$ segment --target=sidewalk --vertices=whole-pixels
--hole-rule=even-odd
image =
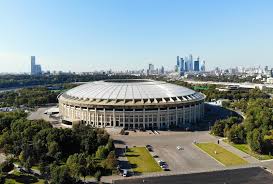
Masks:
[[[257,159],[246,153],[242,151],[223,141],[223,139],[220,139],[220,144],[218,144],[227,150],[235,154],[244,159],[251,164],[256,164],[261,162]]]

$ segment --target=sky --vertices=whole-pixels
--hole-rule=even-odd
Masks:
[[[182,57],[192,54],[194,58],[199,56],[201,60],[205,60],[208,68],[220,67],[225,68],[240,66],[268,66],[273,67],[273,0],[161,0],[24,0],[0,0],[0,72],[30,72],[30,56],[35,54],[37,63],[42,65],[43,70],[86,72],[96,70],[127,70],[147,68],[149,63],[153,63],[157,67],[164,66],[168,69],[172,69],[176,63],[176,55]]]

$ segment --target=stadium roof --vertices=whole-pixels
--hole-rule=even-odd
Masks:
[[[174,101],[186,101],[203,99],[204,97],[203,95],[185,87],[180,86],[161,81],[146,80],[140,79],[135,80],[129,79],[131,80],[111,80],[91,82],[74,88],[64,93],[63,95],[75,98],[92,100],[96,99],[107,100],[141,100],[146,99],[144,100],[151,99],[170,99]]]

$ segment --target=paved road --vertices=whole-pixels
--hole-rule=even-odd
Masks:
[[[143,178],[137,178],[124,180],[120,180],[114,181],[114,184],[138,184],[142,183],[153,184],[164,184],[168,183],[175,184],[182,184],[180,183],[187,184],[273,184],[273,177],[271,174],[259,167],[252,168],[245,168],[213,172],[197,173],[180,175],[170,176],[151,177]]]
[[[226,149],[247,160],[250,164],[239,166],[229,167],[225,167],[217,162],[205,153],[199,150],[193,143],[194,141],[199,142],[213,142],[217,143],[218,138],[213,136],[209,135],[207,131],[200,131],[198,132],[166,132],[159,135],[124,136],[118,135],[112,135],[116,142],[122,146],[127,145],[130,147],[135,146],[144,146],[148,144],[152,145],[154,149],[154,154],[158,155],[160,160],[161,159],[167,162],[171,170],[171,171],[155,173],[148,173],[140,177],[142,178],[149,177],[158,177],[172,175],[177,175],[193,173],[201,172],[216,171],[227,169],[234,169],[239,168],[259,166],[266,167],[271,173],[273,170],[273,160],[269,161],[264,161],[262,162],[222,141],[221,139],[220,144]],[[108,177],[103,177],[103,181],[109,182],[109,184],[112,180],[125,179],[120,176],[110,176]],[[184,150],[177,150],[176,147],[181,146]],[[132,178],[138,178],[140,176],[129,177]]]
[[[125,155],[124,150],[125,152],[125,147],[126,145],[122,142],[116,142],[118,141],[114,142],[116,150],[116,155],[118,155],[118,159],[119,165],[121,170],[127,170],[129,171],[129,175],[133,175],[133,171],[130,164],[129,163],[127,157]]]
[[[209,156],[198,149],[193,143],[194,141],[201,142],[215,142],[217,139],[211,136],[206,132],[182,132],[174,135],[165,135],[143,136],[114,136],[114,139],[126,143],[129,147],[138,146],[144,146],[148,144],[152,145],[154,149],[155,154],[159,156],[159,158],[167,162],[172,173],[179,173],[184,172],[186,173],[195,171],[193,172],[208,171],[206,170],[225,168]],[[177,150],[176,146],[181,146],[184,150]]]

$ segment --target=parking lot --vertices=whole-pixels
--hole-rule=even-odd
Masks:
[[[198,149],[193,143],[194,141],[199,142],[213,142],[217,140],[217,139],[211,136],[206,132],[177,132],[173,134],[169,133],[167,136],[166,134],[160,135],[136,136],[116,135],[112,137],[119,142],[129,146],[129,147],[151,145],[153,149],[152,155],[157,155],[160,157],[155,160],[164,160],[169,166],[170,172],[179,173],[198,172],[203,171],[207,171],[220,169],[224,167],[209,156]],[[178,150],[177,146],[181,146],[182,150]]]

